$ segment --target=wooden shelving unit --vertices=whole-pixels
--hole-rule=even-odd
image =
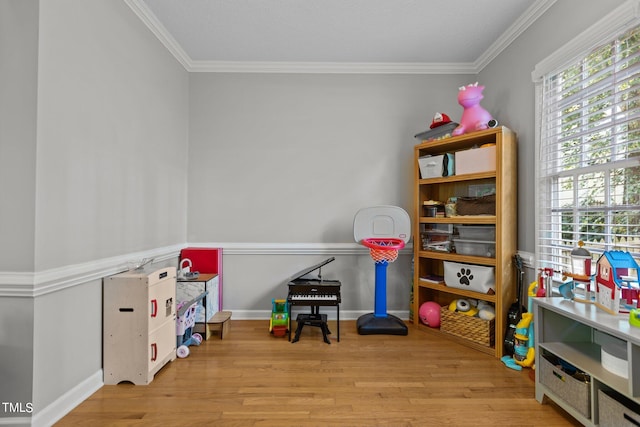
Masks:
[[[441,140],[423,142],[414,147],[414,258],[413,323],[421,329],[433,333],[439,333],[454,340],[499,358],[503,356],[507,313],[510,305],[515,299],[515,275],[513,259],[517,249],[517,142],[515,133],[504,126]],[[452,300],[464,297],[487,301],[495,306],[496,314],[494,325],[495,345],[485,347],[469,340],[444,333],[439,330],[422,324],[419,319],[419,306],[426,301],[434,301],[443,306],[448,305]],[[495,225],[495,257],[472,256],[453,253],[423,250],[421,236],[425,226],[431,224]],[[484,145],[495,144],[496,168],[492,171],[423,179],[421,178],[418,159],[425,156],[452,153]],[[496,185],[496,215],[437,217],[424,217],[423,202],[427,200],[445,201],[454,196],[468,196],[469,185]],[[495,294],[490,295],[423,281],[419,278],[431,275],[444,275],[444,261],[495,267]]]

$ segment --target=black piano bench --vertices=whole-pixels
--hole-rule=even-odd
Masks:
[[[328,337],[331,333],[328,327],[326,314],[312,314],[306,313],[304,314],[298,314],[296,321],[297,321],[297,327],[294,338],[291,343],[294,343],[298,341],[302,330],[305,325],[318,327],[322,330],[324,342],[331,345],[331,343]]]

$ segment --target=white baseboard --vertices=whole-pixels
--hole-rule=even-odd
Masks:
[[[37,411],[33,416],[31,425],[35,427],[47,427],[52,425],[63,417],[103,386],[103,371],[99,370],[79,384],[65,393],[49,405],[41,410]]]

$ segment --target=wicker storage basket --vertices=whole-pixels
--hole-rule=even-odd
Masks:
[[[496,195],[494,194],[477,197],[457,197],[456,210],[457,215],[495,215],[496,211]]]
[[[600,388],[598,391],[598,400],[599,426],[606,427],[636,426],[640,424],[640,405],[621,395],[613,391],[606,391]]]
[[[540,383],[544,385],[554,392],[554,393],[587,419],[591,419],[591,414],[590,383],[576,378],[568,374],[548,360],[546,355],[540,356],[536,354],[536,368],[540,370]]]
[[[448,305],[441,308],[441,320],[440,331],[463,338],[484,346],[490,347],[494,346],[495,336],[494,320],[487,321],[477,317],[473,317],[448,310]]]

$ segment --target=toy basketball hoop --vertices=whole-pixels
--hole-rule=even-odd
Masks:
[[[411,237],[411,224],[409,215],[401,207],[384,205],[359,209],[354,218],[354,235],[355,241],[368,248],[371,256],[375,263],[375,281],[374,312],[360,316],[356,323],[358,333],[362,335],[374,334],[407,335],[408,329],[404,322],[396,316],[387,313],[387,301],[386,296],[388,264],[393,262],[397,259],[399,250],[405,247]]]
[[[375,263],[380,263],[384,262],[389,263],[393,262],[397,259],[398,251],[404,247],[405,243],[402,239],[392,238],[368,238],[362,240],[362,244],[370,249],[370,254]]]

